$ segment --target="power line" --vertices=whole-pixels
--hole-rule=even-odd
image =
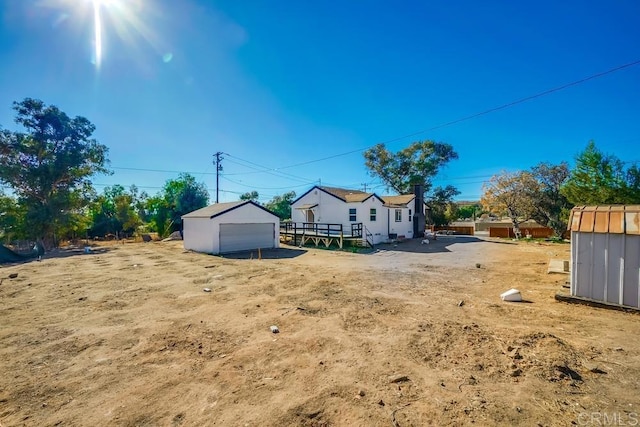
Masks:
[[[145,189],[161,189],[165,187],[159,186],[145,186],[133,184],[138,188]],[[112,187],[116,185],[121,185],[119,184],[110,184],[96,183],[92,183],[92,185],[102,187]]]
[[[313,185],[320,182],[318,180],[314,180],[302,177],[281,171],[277,168],[270,168],[245,159],[241,159],[236,156],[232,156],[231,154],[225,153],[226,155],[256,167],[241,164],[236,162],[232,162],[258,171],[254,173],[267,173],[280,178],[293,179],[306,183],[306,185]],[[324,185],[348,188],[361,186],[361,183],[346,185],[334,184],[325,182]],[[234,175],[239,175],[240,173],[234,174],[225,174],[225,176]],[[375,183],[375,179],[370,183]],[[262,168],[259,170],[255,167]],[[245,174],[253,173],[252,171]]]
[[[312,180],[290,174],[284,172],[280,174],[272,173],[272,169],[253,162],[235,157],[236,159],[259,166],[261,170],[255,167],[242,164],[227,158],[226,161],[239,165],[253,169],[257,172],[235,173],[224,173],[219,176],[230,182],[250,188],[274,190],[285,190],[291,188],[297,188],[316,184],[319,180]],[[266,173],[279,178],[294,180],[300,182],[304,182],[304,184],[282,187],[260,187],[248,185],[228,178],[230,176],[246,174],[252,173]],[[112,169],[125,170],[129,170],[141,172],[152,172],[200,175],[214,175],[214,172],[197,172],[144,168],[112,167]],[[324,185],[345,188],[354,188],[361,184],[351,184],[347,185],[328,183],[326,181]],[[140,188],[155,189],[161,189],[164,187],[152,186],[139,186]],[[100,186],[109,186],[112,184],[93,184]],[[375,184],[375,179],[373,181],[367,185]],[[220,153],[229,156],[232,156],[228,153]],[[209,188],[210,192],[216,190]],[[244,194],[237,191],[236,194]],[[220,192],[226,192],[221,189]]]
[[[261,165],[245,159],[242,159],[236,156],[226,153],[224,154],[235,159],[257,167],[263,169],[259,171],[266,173],[279,177],[290,178],[296,179],[302,182],[311,182],[315,180],[313,180],[288,173],[279,171],[279,168],[269,168],[265,166]],[[253,169],[257,168],[245,165],[240,165],[246,167]]]
[[[415,136],[428,132],[453,125],[514,106],[525,102],[551,94],[586,82],[636,65],[640,64],[640,60],[636,60],[587,77],[522,98],[517,100],[454,120],[447,122],[428,128],[381,142],[381,144],[387,144]],[[334,155],[281,167],[278,168],[279,170],[291,168],[336,158],[363,151],[375,146],[375,144],[365,147]]]
[[[299,181],[300,182],[310,182],[311,180],[293,175],[285,173],[278,173],[272,172],[273,170],[264,166],[258,165],[252,162],[236,158],[236,159],[256,165],[260,167],[261,169],[231,160],[232,159],[227,159],[229,162],[245,167],[255,170],[256,172],[237,173],[225,174],[225,176],[242,175],[250,174],[255,173],[265,173],[274,176],[278,178],[282,178]],[[225,153],[228,156],[235,158],[229,154]]]
[[[226,176],[231,175],[238,175],[236,174],[220,174],[220,177],[230,182],[250,188],[273,190],[285,190],[291,188],[297,188],[316,184],[319,180],[311,180],[291,174],[282,172],[272,173],[272,169],[247,160],[232,156],[234,158],[243,162],[256,166],[256,167],[243,164],[227,158],[225,160],[235,164],[257,170],[256,173],[267,173],[276,177],[291,180],[296,180],[304,184],[282,187],[261,187],[249,185],[231,179]],[[112,169],[125,170],[129,170],[141,172],[157,172],[166,173],[189,174],[214,175],[214,172],[197,172],[170,170],[150,168],[111,167]],[[359,184],[351,184],[347,185],[326,183],[324,185],[348,188],[359,186]],[[156,186],[137,186],[141,188],[156,189],[161,189],[164,187]],[[99,186],[109,186],[113,184],[93,184]],[[220,154],[231,156],[230,154],[221,152]],[[371,183],[366,185],[376,183],[375,178]],[[209,188],[209,190],[214,191],[214,189]],[[238,195],[243,193],[236,192]]]
[[[232,183],[245,187],[254,189],[275,190],[285,190],[293,188],[305,187],[311,185],[315,184],[315,182],[305,183],[306,184],[295,185],[283,187],[262,187],[251,185],[245,184],[241,182],[233,180],[224,176],[222,176],[223,179]]]
[[[171,173],[180,174],[203,175],[215,175],[215,172],[207,172],[208,168],[204,171],[184,171],[148,168],[119,167],[115,166],[111,166],[111,169],[136,171],[141,172]],[[226,159],[238,165],[255,170],[251,172],[225,173],[224,176],[244,175],[262,173],[267,173],[271,171],[276,171],[284,175],[295,176],[291,174],[279,171],[280,168],[272,168],[254,163],[247,160],[241,159],[233,156],[238,160],[258,166],[260,169]],[[640,138],[634,137],[635,138],[615,141],[609,141],[609,143],[627,144],[633,142],[640,141]],[[450,178],[453,179],[458,179],[477,178],[490,177],[485,175],[478,176],[462,177]],[[638,163],[640,160],[629,160],[627,161],[622,161],[622,163]],[[300,177],[295,177],[309,182],[316,181]],[[364,150],[365,148],[348,153],[351,153]],[[274,175],[283,178],[286,176]],[[639,61],[632,64],[637,64]],[[4,188],[9,188],[5,186]]]
[[[169,173],[174,173],[181,174],[183,173],[195,175],[197,174],[206,175],[213,175],[216,173],[210,172],[199,172],[181,171],[169,170],[157,169],[141,168],[121,167],[117,167],[111,166],[111,169],[122,170],[126,170],[146,172]]]

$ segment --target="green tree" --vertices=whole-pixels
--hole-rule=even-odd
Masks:
[[[195,179],[192,175],[186,173],[181,175],[176,179],[168,180],[161,191],[158,195],[147,200],[146,207],[150,220],[151,229],[157,231],[160,236],[165,236],[172,232],[180,229],[182,215],[207,206],[209,198],[208,190],[203,183],[197,183]]]
[[[448,225],[457,219],[457,206],[453,200],[455,196],[459,195],[461,193],[454,187],[449,185],[445,187],[436,187],[432,192],[427,202],[428,206],[432,209],[430,210],[431,222],[436,226],[443,226]]]
[[[412,193],[412,184],[424,184],[426,193],[430,192],[432,186],[431,182],[441,168],[451,160],[459,158],[452,146],[448,144],[427,140],[415,142],[394,154],[386,149],[384,144],[378,144],[364,152],[365,164],[371,175],[378,177],[387,185],[400,194]]]
[[[181,216],[185,214],[201,208],[207,206],[209,201],[209,194],[205,183],[198,183],[192,175],[185,173],[180,175],[178,179],[166,181],[163,191],[164,198],[170,208],[171,212],[170,219],[173,224],[172,231],[178,229],[181,222]]]
[[[134,208],[134,210],[140,221],[140,224],[137,226],[142,226],[150,220],[148,211],[146,210],[147,204],[148,194],[144,191],[140,192],[136,185],[131,185],[129,188],[129,193],[133,200],[132,204]]]
[[[161,194],[147,198],[145,205],[145,211],[147,214],[147,226],[149,231],[157,232],[159,236],[166,237],[169,233],[168,231],[171,224],[170,218],[171,216],[170,207]]]
[[[96,173],[107,173],[107,147],[98,143],[91,137],[95,129],[94,125],[83,117],[70,118],[55,106],[48,106],[39,100],[27,98],[23,101],[12,104],[16,114],[15,122],[24,128],[25,132],[0,131],[0,181],[11,187],[25,210],[25,229],[31,238],[42,238],[51,243],[57,243],[57,237],[83,226],[81,219],[83,209],[88,203],[93,191],[89,178]]]
[[[482,206],[478,203],[472,203],[474,204],[459,205],[457,210],[458,212],[458,218],[463,219],[472,219],[474,220],[483,213]]]
[[[531,169],[532,174],[539,185],[532,194],[534,198],[533,203],[534,209],[531,217],[537,222],[542,225],[553,229],[554,233],[557,237],[562,237],[567,228],[567,223],[572,205],[562,193],[561,188],[568,179],[570,172],[567,163],[563,162],[558,165],[553,165],[546,163],[541,163]]]
[[[624,192],[624,196],[625,204],[640,204],[640,168],[634,163],[626,172],[626,176]]]
[[[257,191],[253,190],[253,191],[245,193],[241,195],[240,196],[240,200],[244,200],[242,201],[248,200],[256,202],[259,198],[259,194]]]
[[[561,192],[572,205],[624,204],[634,201],[628,199],[630,194],[629,186],[625,180],[624,164],[615,156],[602,153],[596,146],[594,141],[590,141],[585,150],[576,157],[576,164],[566,182],[561,188]]]
[[[105,188],[102,195],[98,196],[90,208],[90,214],[92,225],[88,233],[92,236],[102,236],[110,233],[118,235],[122,233],[133,233],[141,223],[136,207],[137,188],[134,186],[128,193],[121,184]]]
[[[297,194],[293,191],[286,193],[282,195],[276,196],[271,200],[265,204],[265,208],[276,214],[282,220],[286,220],[291,219],[291,205]]]
[[[0,241],[9,242],[14,239],[24,237],[23,218],[24,220],[24,211],[15,198],[7,195],[0,189]]]
[[[539,185],[532,173],[524,171],[512,173],[506,172],[493,176],[489,182],[483,186],[483,195],[481,201],[483,207],[492,213],[500,215],[507,214],[512,223],[516,237],[519,238],[521,234],[519,225],[524,222],[532,218],[535,210],[535,196],[539,190]]]

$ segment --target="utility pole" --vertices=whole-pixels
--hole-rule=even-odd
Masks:
[[[367,183],[363,183],[362,185],[364,186],[364,191],[366,194],[367,188]]]
[[[221,162],[223,159],[222,155],[223,153],[218,151],[214,155],[215,157],[214,164],[216,168],[216,203],[219,203],[219,177],[220,173],[223,169]]]

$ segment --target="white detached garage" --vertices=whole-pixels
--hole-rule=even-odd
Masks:
[[[279,217],[263,207],[252,201],[239,201],[235,202],[213,204],[182,216],[183,224],[183,241],[185,249],[204,253],[217,254],[257,249],[279,248]]]

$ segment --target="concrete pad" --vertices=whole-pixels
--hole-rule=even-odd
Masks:
[[[548,267],[548,274],[555,273],[566,274],[570,274],[570,263],[568,260],[556,259],[550,259]]]

